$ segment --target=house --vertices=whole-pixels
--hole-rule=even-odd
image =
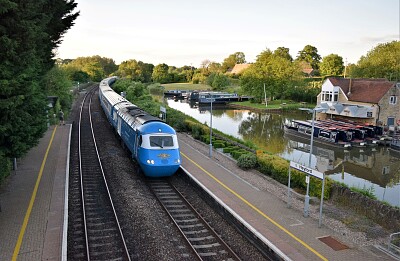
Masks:
[[[252,64],[235,64],[235,65],[230,72],[230,74],[236,74],[236,75],[240,74]]]
[[[387,126],[393,128],[400,125],[400,103],[399,99],[400,91],[400,83],[389,81],[385,79],[356,79],[329,77],[324,82],[322,86],[321,92],[317,97],[317,106],[325,108],[326,110],[317,114],[316,119],[325,119],[329,118],[339,120],[350,120],[358,123],[382,126]]]

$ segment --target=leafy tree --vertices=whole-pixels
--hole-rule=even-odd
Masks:
[[[323,57],[322,61],[320,64],[320,73],[325,76],[339,76],[343,75],[344,67],[343,62],[343,58],[340,56],[336,54],[330,54],[330,55]]]
[[[319,63],[321,59],[321,57],[318,53],[318,51],[316,47],[310,45],[306,45],[303,49],[304,50],[299,51],[298,55],[296,59],[296,60],[301,61],[305,61],[309,63],[312,67],[314,69],[318,70],[319,68]]]
[[[229,80],[227,76],[221,73],[211,73],[207,78],[206,80],[206,84],[212,86],[212,89],[215,90],[222,90],[224,86],[225,87],[229,85]]]
[[[246,63],[245,56],[246,55],[242,52],[235,52],[235,53],[230,55],[226,58],[224,60],[222,64],[222,72],[226,72],[229,70],[234,69],[232,68],[236,65],[234,64],[241,64]]]
[[[208,76],[210,74],[209,67],[211,63],[211,61],[207,59],[205,61],[204,59],[201,63],[200,67],[200,71],[204,76]]]
[[[47,94],[43,86],[43,77],[54,65],[54,55],[53,50],[60,44],[62,35],[72,26],[79,13],[72,13],[77,5],[73,0],[69,1],[56,0],[52,1],[38,0],[14,1],[0,0],[0,11],[1,15],[0,24],[0,83],[1,87],[0,100],[0,155],[7,157],[22,157],[31,147],[35,145],[46,130],[46,124]]]
[[[273,53],[275,55],[286,59],[290,61],[293,61],[293,59],[291,55],[289,53],[289,48],[282,47],[278,47]]]
[[[61,69],[57,66],[54,66],[45,76],[43,82],[43,87],[47,95],[53,96],[57,96],[59,100],[60,105],[62,109],[67,111],[71,108],[72,100],[72,95],[70,91],[72,84],[67,75],[65,71]]]
[[[357,64],[356,68],[353,68],[351,77],[376,78],[386,78],[390,80],[400,80],[400,41],[393,41],[386,43],[380,44],[375,47],[364,56],[361,57]]]
[[[271,50],[267,49],[257,56],[257,61],[253,64],[245,71],[240,79],[242,90],[246,93],[255,97],[259,100],[263,99],[264,95],[264,84],[268,96],[272,98],[286,97],[290,89],[291,88],[299,84],[301,72],[297,64],[290,61],[286,58],[284,58],[279,55],[274,54]]]
[[[164,63],[156,66],[155,66],[152,74],[152,78],[154,82],[165,83],[169,83],[171,78],[170,79],[169,69],[168,65]]]
[[[195,72],[192,78],[192,82],[195,84],[201,83],[205,83],[205,82],[207,78],[205,75],[199,72]]]
[[[138,81],[147,83],[151,82],[151,78],[154,66],[155,65],[144,63],[141,61],[137,62],[137,61],[133,59],[131,60],[125,61],[120,64],[118,68],[118,71],[115,73],[117,76],[129,78],[133,80],[134,81]]]
[[[214,62],[213,62],[209,64],[209,68],[208,68],[210,73],[218,73],[222,72],[222,69],[221,64]]]
[[[85,73],[89,76],[90,80],[99,82],[100,81],[107,76],[113,73],[118,69],[115,63],[112,59],[104,57],[100,57],[99,55],[88,57],[79,57],[73,60],[68,64],[61,66],[68,71],[73,72],[77,72],[81,71]],[[73,73],[69,75],[74,75]]]

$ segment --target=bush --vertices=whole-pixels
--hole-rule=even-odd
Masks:
[[[213,142],[213,146],[216,148],[224,148],[225,146],[225,142],[220,140],[215,140],[217,141]]]
[[[10,174],[11,170],[11,163],[10,159],[5,157],[3,152],[0,152],[0,185],[4,179]]]
[[[245,153],[247,154],[243,154],[238,158],[237,163],[237,164],[241,169],[245,170],[252,169],[256,167],[257,167],[257,156],[251,153]]]
[[[240,150],[235,150],[231,152],[231,154],[234,159],[238,160],[238,159],[241,155],[249,153],[248,152],[248,151],[244,149],[238,149]]]
[[[223,148],[223,152],[226,153],[230,153],[235,150],[238,150],[239,148],[240,147],[233,146],[230,146]]]
[[[261,151],[257,151],[257,157],[259,165],[259,171],[271,177],[284,185],[288,185],[288,178],[289,162],[286,160],[278,156],[265,153]],[[306,190],[305,174],[299,171],[292,169],[291,172],[291,187]],[[322,189],[322,181],[311,176],[309,189],[310,189],[309,193],[311,196],[320,197]],[[326,178],[325,181],[325,185],[324,198],[329,198],[330,192],[331,192],[332,182],[330,179]]]

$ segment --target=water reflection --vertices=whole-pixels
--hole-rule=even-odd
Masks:
[[[340,148],[334,148],[318,144],[314,147],[311,159],[311,166],[326,174],[332,179],[350,186],[372,190],[379,200],[383,200],[395,206],[400,206],[400,162],[398,156],[390,154],[387,147],[381,147],[360,149],[354,148],[347,150]],[[280,114],[257,113],[246,110],[228,110],[224,107],[213,106],[213,128],[225,133],[244,140],[248,140],[266,150],[279,155],[284,158],[308,165],[309,140],[295,137],[289,137],[284,134],[283,126],[285,122],[293,119],[306,120],[312,117],[303,112],[297,111]],[[184,101],[175,102],[168,99],[168,105],[172,108],[179,110],[203,123],[208,124],[210,119],[210,106],[198,107],[189,104]]]

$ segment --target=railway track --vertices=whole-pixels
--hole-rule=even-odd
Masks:
[[[110,194],[100,158],[98,153],[96,141],[92,125],[90,106],[95,89],[87,93],[81,105],[79,121],[78,127],[78,133],[74,133],[78,138],[73,144],[79,148],[72,153],[73,160],[80,162],[72,170],[70,181],[69,226],[69,243],[68,260],[130,260],[130,256],[125,241],[114,207]]]
[[[151,189],[156,197],[168,214],[173,222],[178,228],[195,255],[200,260],[241,260],[233,251],[219,236],[184,197],[167,179],[148,179],[147,181]]]

